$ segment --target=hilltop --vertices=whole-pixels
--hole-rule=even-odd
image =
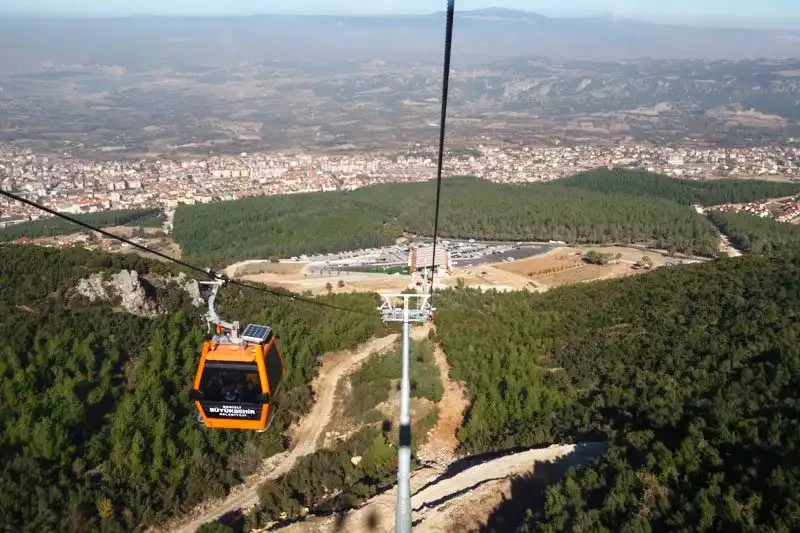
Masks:
[[[459,11],[455,14],[457,18],[469,20],[477,20],[497,22],[541,23],[549,18],[533,12],[521,10],[517,10],[499,7],[490,7],[488,8],[463,11]]]
[[[174,237],[188,258],[198,262],[218,265],[249,258],[286,257],[295,255],[373,247],[390,244],[405,233],[428,235],[432,234],[435,182],[378,185],[350,191],[249,198],[239,201],[178,208],[174,221]],[[645,243],[669,250],[707,255],[715,255],[717,235],[713,227],[689,207],[661,198],[633,198],[605,194],[552,184],[501,185],[470,177],[445,179],[442,194],[440,235],[444,237],[501,240],[563,240],[569,243],[605,244],[610,243]]]
[[[744,257],[660,270],[638,277],[565,288],[538,295],[454,289],[438,295],[435,339],[444,348],[452,380],[465,384],[470,403],[457,436],[462,460],[432,479],[430,487],[451,477],[464,465],[487,462],[487,454],[503,454],[530,448],[545,454],[547,445],[573,443],[608,450],[601,458],[569,472],[563,481],[544,473],[518,477],[512,483],[512,496],[479,522],[489,529],[556,532],[590,526],[600,529],[652,528],[789,530],[798,518],[800,467],[791,452],[797,445],[798,402],[794,391],[800,379],[796,338],[800,331],[793,317],[800,311],[800,257],[792,250],[780,255]],[[230,521],[233,532],[268,527],[276,520],[299,521],[307,514],[337,513],[336,523],[358,527],[358,519],[370,512],[353,511],[374,488],[349,481],[357,478],[349,460],[370,436],[359,435],[333,449],[320,451],[278,479],[263,486],[259,508]],[[291,525],[289,531],[318,531],[325,522],[312,520]],[[451,507],[480,488],[471,485],[446,498]],[[377,467],[374,480],[386,479],[388,472]],[[388,502],[369,500],[368,511]],[[315,488],[314,480],[326,487],[337,487],[333,492]],[[415,509],[415,520],[426,513],[423,505]],[[377,530],[389,529],[382,520]]]
[[[711,256],[716,254],[717,231],[689,206],[693,203],[744,202],[799,193],[800,184],[742,180],[686,181],[638,171],[600,169],[548,184],[509,185],[492,183],[472,177],[449,178],[443,182],[440,228],[441,237],[520,241],[562,240],[571,244],[645,244],[672,251]],[[420,183],[375,185],[350,191],[247,198],[239,201],[180,207],[174,218],[174,237],[190,260],[218,266],[244,259],[282,257],[386,246],[405,234],[431,235],[435,182]]]

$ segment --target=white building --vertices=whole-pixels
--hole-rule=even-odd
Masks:
[[[440,245],[436,250],[436,256],[434,261],[432,246],[421,247],[412,249],[409,255],[409,268],[413,283],[423,284],[430,280],[431,269],[436,268],[435,276],[438,278],[444,278],[448,276],[452,273],[453,266],[451,256],[449,252],[445,247]]]

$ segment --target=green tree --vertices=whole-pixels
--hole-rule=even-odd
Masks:
[[[215,521],[204,524],[198,528],[197,527],[196,533],[236,533],[236,530],[232,527],[228,525]]]
[[[744,213],[728,213],[717,211],[711,211],[708,218],[719,228],[720,232],[728,236],[733,246],[744,252],[761,253],[767,253],[800,247],[800,227],[767,219]]]
[[[686,205],[698,204],[707,205],[717,205],[725,203],[744,203],[773,198],[787,197],[800,192],[800,184],[759,180],[722,179],[706,180],[692,180],[672,178],[658,174],[633,170],[600,168],[592,171],[580,173],[560,181],[561,185],[569,187],[616,195],[661,198],[670,200]]]
[[[589,250],[584,256],[584,258],[588,263],[598,265],[605,265],[609,263],[611,255],[609,254],[602,253],[595,250]]]
[[[187,260],[212,265],[223,265],[240,259],[322,253],[393,244],[404,232],[428,236],[430,229],[426,216],[434,209],[435,182],[378,185],[351,191],[247,198],[231,203],[179,207],[175,215],[173,236],[180,244]],[[576,187],[565,187],[559,183],[515,185],[497,184],[471,177],[449,178],[443,185],[439,235],[455,238],[483,238],[501,240],[562,240],[578,244],[640,243],[672,248],[676,251],[714,256],[716,252],[717,234],[710,222],[690,207],[665,198],[635,198],[622,194],[606,194]]]
[[[163,221],[163,215],[159,209],[141,209],[137,210],[112,210],[73,216],[83,222],[99,227],[124,225],[153,226],[159,226]],[[0,230],[0,242],[15,240],[21,237],[36,238],[71,234],[81,232],[80,227],[66,220],[53,217],[14,225]]]
[[[437,335],[451,365],[451,378],[465,382],[472,401],[458,436],[465,453],[482,453],[573,441],[604,441],[610,444],[604,457],[568,474],[565,479],[548,490],[543,503],[520,499],[530,510],[521,531],[593,530],[598,531],[682,530],[742,531],[789,531],[800,517],[800,465],[783,460],[800,442],[800,435],[792,429],[800,420],[800,412],[792,408],[800,375],[797,314],[800,304],[800,251],[789,248],[779,254],[752,254],[739,259],[659,269],[639,277],[579,285],[541,294],[451,291],[440,294],[437,301]]]
[[[161,523],[208,498],[221,497],[246,476],[266,457],[283,449],[282,430],[311,405],[310,383],[322,353],[351,347],[385,330],[380,318],[370,311],[377,304],[372,294],[331,295],[326,298],[334,305],[359,310],[364,314],[336,311],[257,292],[227,288],[218,295],[221,313],[244,321],[269,324],[278,332],[287,367],[278,411],[271,430],[258,436],[241,432],[210,432],[197,425],[195,409],[188,396],[206,326],[177,282],[152,287],[163,313],[149,319],[115,311],[111,302],[91,302],[76,293],[77,281],[98,273],[117,274],[121,269],[134,270],[151,280],[174,278],[178,273],[169,265],[134,255],[94,253],[79,249],[64,250],[6,244],[0,247],[0,334],[5,340],[0,345],[0,445],[4,456],[0,466],[0,521],[6,529],[17,531],[133,531]]]

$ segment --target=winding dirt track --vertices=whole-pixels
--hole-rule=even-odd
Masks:
[[[413,472],[411,479],[413,519],[416,530],[435,533],[449,533],[453,531],[470,531],[480,529],[474,524],[484,524],[493,510],[507,493],[512,478],[534,472],[545,463],[567,462],[571,465],[579,465],[602,454],[607,446],[603,443],[589,443],[577,445],[556,445],[545,448],[533,449],[501,457],[465,468],[451,477],[441,476],[456,463],[458,442],[456,432],[462,424],[464,411],[470,403],[462,384],[450,380],[449,367],[444,353],[438,345],[435,349],[435,358],[444,386],[444,394],[439,406],[439,420],[429,433],[428,440],[419,451],[419,456],[428,462],[428,466]],[[275,530],[284,533],[390,533],[394,531],[396,495],[396,486],[372,498],[361,507],[350,511],[336,518],[311,516],[303,520]],[[426,338],[431,326],[412,329],[412,336],[416,341]],[[260,531],[272,531],[268,528]]]
[[[535,471],[538,464],[568,459],[577,465],[602,454],[607,445],[598,443],[578,445],[555,445],[548,448],[533,449],[499,458],[469,467],[451,477],[439,478],[455,460],[456,432],[468,400],[461,386],[450,381],[446,358],[437,346],[436,359],[444,381],[449,407],[439,406],[450,412],[431,432],[427,450],[431,464],[411,474],[413,519],[421,531],[448,533],[465,509],[473,509],[482,521],[495,505],[491,499],[499,489],[513,477]],[[257,488],[266,480],[275,479],[288,472],[300,458],[317,450],[335,405],[335,393],[340,380],[351,373],[372,354],[385,352],[395,344],[399,336],[395,334],[383,338],[371,340],[354,351],[344,351],[326,355],[312,384],[316,400],[310,413],[303,417],[290,436],[294,444],[290,450],[270,457],[262,465],[258,472],[233,489],[226,499],[204,502],[188,515],[157,531],[171,531],[181,533],[194,533],[197,528],[230,512],[248,508],[258,503]],[[327,533],[334,532],[373,533],[393,531],[396,487],[371,499],[363,506],[335,519],[330,517],[311,517],[278,530],[284,533]],[[417,328],[411,334],[417,340],[425,337],[428,328]]]
[[[486,509],[486,502],[499,487],[494,482],[534,472],[538,465],[566,460],[572,465],[580,465],[603,454],[606,448],[606,443],[589,443],[578,445],[555,445],[545,448],[532,449],[491,460],[471,467],[449,478],[437,479],[442,473],[437,469],[425,468],[412,473],[412,518],[418,531],[445,533],[458,530],[463,509],[479,508],[484,521],[494,505]],[[363,507],[353,510],[338,518],[326,517],[310,517],[305,520],[276,530],[285,533],[390,533],[394,531],[396,487],[369,500]]]
[[[293,447],[288,451],[273,456],[267,459],[257,473],[249,477],[242,485],[235,487],[225,499],[205,502],[184,518],[160,530],[179,533],[194,533],[197,528],[230,512],[250,507],[258,503],[257,488],[266,480],[275,479],[288,472],[300,458],[317,450],[321,435],[329,420],[334,406],[334,396],[340,379],[352,372],[356,366],[373,354],[390,349],[400,337],[396,334],[381,338],[373,339],[361,346],[355,351],[346,351],[325,355],[318,375],[311,384],[316,398],[311,412],[302,418],[292,434]]]

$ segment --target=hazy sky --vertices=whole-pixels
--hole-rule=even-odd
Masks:
[[[197,15],[210,14],[299,13],[339,14],[372,14],[427,13],[442,10],[446,0],[132,0],[0,0],[0,13],[57,14],[66,15],[193,14]],[[681,21],[709,25],[737,23],[744,25],[776,25],[785,22],[794,27],[800,20],[800,0],[456,0],[456,9],[473,9],[496,6],[534,11],[547,15],[560,15],[611,14],[642,19],[668,22]]]

